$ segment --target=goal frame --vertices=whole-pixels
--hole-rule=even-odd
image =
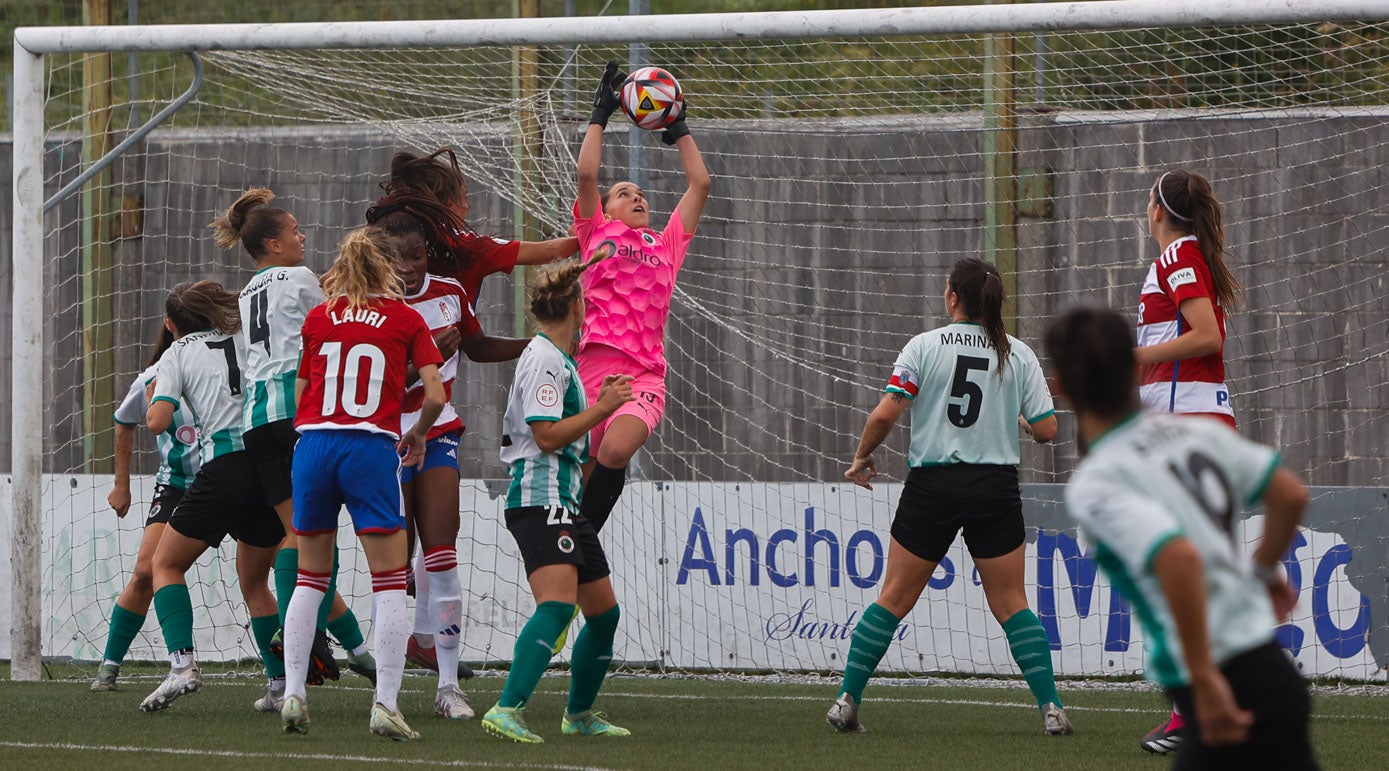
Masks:
[[[1148,28],[1191,28],[1222,25],[1389,20],[1389,0],[1251,0],[1237,4],[1212,4],[1198,0],[1106,0],[1102,2],[1010,4],[861,10],[473,20],[17,28],[14,33],[12,307],[12,440],[10,520],[12,680],[38,680],[41,672],[41,559],[42,507],[43,411],[31,407],[42,403],[45,341],[41,319],[43,292],[43,178],[45,55],[105,52],[189,52],[222,50],[410,48],[797,39],[835,37],[1010,33]]]

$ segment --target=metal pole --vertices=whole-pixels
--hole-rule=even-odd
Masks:
[[[577,65],[577,46],[571,45],[564,49],[565,61],[561,77],[562,87],[562,115],[575,115],[576,105],[577,83],[576,75]],[[577,15],[576,0],[564,0],[564,15],[567,19]]]
[[[650,139],[648,139],[649,132],[638,128],[634,125],[628,125],[628,160],[627,179],[644,190],[648,187],[649,175],[647,171]],[[644,42],[634,42],[629,45],[628,73],[631,73],[642,67],[648,66],[650,62],[650,53],[648,44]],[[629,463],[629,472],[633,480],[643,480],[647,478],[649,467],[649,452],[642,446],[632,457]],[[629,16],[646,16],[650,14],[650,0],[629,0]]]
[[[520,103],[513,135],[513,226],[515,239],[525,241],[538,240],[536,220],[527,209],[523,202],[539,200],[539,194],[533,182],[538,178],[538,162],[541,127],[531,101],[538,89],[539,52],[536,46],[518,46],[513,51],[513,95]],[[519,267],[513,274],[514,292],[514,310],[513,333],[517,338],[527,336],[529,331],[525,311],[525,289],[528,273],[527,268]],[[519,18],[533,19],[539,17],[539,0],[513,0],[514,14]]]
[[[11,679],[37,681],[41,671],[42,456],[44,407],[43,388],[45,319],[42,305],[44,266],[42,201],[43,197],[43,122],[45,70],[43,58],[14,43],[13,179],[14,213],[12,244],[12,436],[10,536],[11,558]]]
[[[128,100],[130,107],[129,125],[133,127],[141,122],[141,108],[139,100],[138,55],[132,51],[128,57],[128,87],[129,91]],[[127,25],[132,26],[138,25],[138,6],[139,0],[127,0]]]
[[[114,268],[111,212],[113,174],[108,166],[89,181],[82,194],[82,233],[83,401],[84,464],[88,473],[109,473],[114,452],[113,424],[110,417],[115,397],[115,384],[113,281]],[[83,57],[85,111],[82,162],[84,168],[92,166],[109,152],[112,146],[113,84],[111,54],[94,52]],[[112,19],[112,0],[84,0],[84,20],[87,25],[111,27]]]
[[[984,122],[985,206],[984,250],[986,259],[997,267],[1002,277],[1007,298],[1003,310],[1004,319],[1010,333],[1016,333],[1017,325],[1017,189],[1016,166],[1017,125],[1015,46],[1015,35],[1005,33],[990,36],[986,41]],[[989,0],[990,4],[1008,4],[1013,0]]]
[[[648,176],[646,159],[648,140],[646,136],[647,132],[631,126],[628,131],[628,160],[627,179],[640,187],[646,189]],[[639,68],[649,66],[649,46],[644,42],[634,42],[629,45],[628,73],[634,72]],[[629,0],[629,16],[649,16],[650,8],[649,0]]]

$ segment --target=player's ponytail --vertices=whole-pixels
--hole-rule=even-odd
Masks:
[[[175,286],[166,299],[166,314],[181,336],[206,329],[212,329],[223,334],[236,334],[241,328],[237,293],[226,290],[218,281],[202,280],[194,283],[184,282]]]
[[[980,323],[996,352],[998,359],[997,375],[1001,378],[1011,350],[1011,345],[1002,317],[1002,309],[1006,297],[1001,277],[996,267],[981,258],[970,257],[960,259],[954,264],[948,279],[949,286],[959,298],[966,316],[972,321]]]
[[[1183,169],[1178,169],[1163,174],[1155,184],[1152,193],[1159,206],[1169,215],[1168,219],[1174,229],[1194,235],[1210,272],[1217,301],[1227,313],[1237,309],[1243,298],[1243,289],[1226,263],[1225,256],[1230,254],[1225,247],[1221,206],[1208,180],[1199,173]]]
[[[530,312],[537,322],[556,322],[565,319],[572,311],[573,306],[582,296],[580,279],[584,271],[594,264],[614,254],[613,248],[604,249],[604,245],[611,246],[611,242],[603,242],[588,261],[567,260],[538,271],[530,282],[527,290]]]
[[[348,308],[365,308],[373,296],[383,296],[400,300],[404,294],[404,285],[396,271],[396,256],[389,234],[377,227],[364,227],[351,230],[340,243],[338,255],[325,281],[324,290],[328,303],[344,297]]]
[[[1067,312],[1051,324],[1045,336],[1045,347],[1052,371],[1058,379],[1065,396],[1077,413],[1088,412],[1103,418],[1117,418],[1137,410],[1139,405],[1135,384],[1134,327],[1119,314],[1107,309],[1079,308]]]
[[[147,363],[147,367],[151,367],[158,363],[164,352],[168,350],[172,345],[176,338],[173,332],[169,330],[166,325],[160,324],[157,338],[152,348],[152,354]]]
[[[266,206],[275,196],[268,188],[252,188],[244,193],[220,216],[209,225],[213,231],[216,244],[222,249],[231,249],[242,243],[250,256],[258,261],[267,254],[266,242],[279,236],[287,223],[289,213],[282,209]]]
[[[467,190],[458,160],[453,150],[449,148],[441,148],[426,156],[419,156],[407,151],[397,151],[391,158],[389,179],[380,183],[380,187],[389,195],[402,189],[409,189],[428,195],[441,204],[447,205],[462,201],[467,196]]]

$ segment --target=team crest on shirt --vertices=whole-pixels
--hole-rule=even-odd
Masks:
[[[649,246],[655,246],[657,241],[656,237],[650,231],[642,231],[640,235],[644,243]]]
[[[179,427],[174,434],[175,439],[182,444],[190,446],[196,444],[197,440],[197,428],[191,425],[185,425]]]
[[[438,305],[440,314],[443,320],[446,322],[452,323],[453,319],[451,318],[451,314],[447,305],[443,300],[439,300]]]
[[[548,408],[553,407],[559,403],[560,396],[559,391],[554,384],[546,383],[538,387],[535,396],[537,403],[544,407]]]
[[[573,552],[575,547],[575,542],[571,536],[567,531],[561,531],[557,541],[557,547],[562,553],[569,554]]]

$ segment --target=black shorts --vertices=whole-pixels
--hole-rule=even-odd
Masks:
[[[167,484],[156,484],[154,496],[145,523],[145,527],[155,524],[167,524],[185,493],[183,489]]]
[[[292,498],[292,482],[293,451],[300,434],[293,428],[293,419],[285,419],[257,427],[243,434],[243,441],[255,464],[266,501],[272,506]]]
[[[954,464],[946,466],[918,467],[909,471],[891,528],[891,536],[914,555],[931,562],[940,562],[962,528],[969,553],[977,560],[1004,556],[1025,543],[1017,468],[1011,465]]]
[[[258,473],[249,453],[242,451],[220,456],[202,466],[171,517],[168,525],[183,536],[203,541],[215,549],[227,535],[251,546],[268,548],[278,545],[284,536],[284,530],[273,507],[264,500]]]
[[[1210,747],[1201,743],[1190,687],[1169,689],[1168,693],[1186,719],[1187,725],[1173,765],[1173,769],[1200,769],[1273,768],[1295,770],[1318,768],[1309,737],[1310,696],[1305,682],[1296,668],[1275,643],[1268,643],[1230,659],[1220,666],[1240,707],[1254,712],[1254,721],[1248,742],[1234,746]]]
[[[508,508],[505,512],[506,526],[514,537],[521,551],[528,576],[539,568],[555,565],[570,564],[578,566],[578,583],[582,584],[601,579],[610,575],[609,565],[595,530],[584,515],[559,507],[537,507]]]

